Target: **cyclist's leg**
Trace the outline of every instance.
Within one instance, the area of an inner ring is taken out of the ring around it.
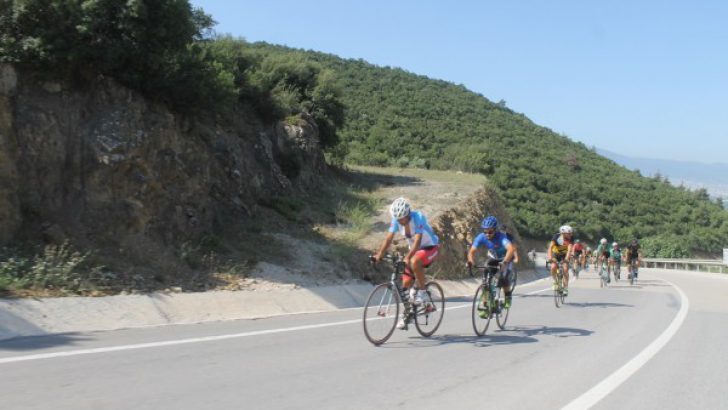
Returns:
[[[562,262],[562,268],[564,268],[563,282],[563,286],[565,290],[568,289],[569,278],[569,274],[568,263],[565,257]]]
[[[554,259],[551,264],[551,270],[552,281],[554,289],[556,289],[557,275],[558,266],[557,263],[559,263],[555,260],[558,259],[555,255],[553,258]]]

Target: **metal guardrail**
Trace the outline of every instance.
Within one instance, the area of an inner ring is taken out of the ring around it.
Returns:
[[[673,259],[651,258],[644,258],[642,266],[648,268],[653,267],[651,268],[677,269],[701,271],[712,272],[717,271],[721,273],[728,273],[728,266],[726,266],[722,260],[692,259]],[[702,266],[704,270],[700,270]]]

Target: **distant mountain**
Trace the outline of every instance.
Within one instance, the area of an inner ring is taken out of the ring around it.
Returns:
[[[643,176],[653,176],[659,174],[668,178],[671,183],[675,185],[683,184],[692,189],[705,188],[712,197],[720,197],[728,199],[728,164],[722,163],[703,163],[695,161],[668,160],[626,156],[609,151],[597,148],[597,153],[612,160],[625,167],[632,170],[639,170]]]

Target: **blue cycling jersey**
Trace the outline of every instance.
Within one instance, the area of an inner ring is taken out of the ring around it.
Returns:
[[[438,245],[439,240],[428,223],[426,218],[420,211],[412,211],[410,214],[409,229],[410,235],[408,236],[404,225],[399,224],[398,219],[392,219],[388,232],[395,233],[398,231],[405,237],[411,250],[414,239],[414,235],[418,234],[422,234],[420,248],[423,248]]]
[[[476,237],[474,242],[472,246],[474,248],[485,247],[486,249],[493,250],[497,258],[501,259],[505,257],[507,250],[507,246],[512,243],[508,238],[506,234],[502,232],[496,232],[492,239],[488,239],[485,233],[481,233]]]

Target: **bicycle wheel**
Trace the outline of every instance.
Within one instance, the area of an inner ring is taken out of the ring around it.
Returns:
[[[491,312],[488,306],[488,300],[484,300],[484,296],[489,299],[489,292],[486,285],[481,284],[476,291],[473,301],[472,310],[472,322],[475,333],[479,336],[483,336],[487,331],[491,318]],[[480,316],[483,311],[484,319]]]
[[[499,301],[504,300],[505,296],[505,292],[501,289],[499,289],[498,298],[500,309],[496,311],[496,322],[498,326],[501,330],[505,330],[505,326],[508,319],[510,308],[505,308],[503,303]]]
[[[559,269],[559,273],[556,274],[556,289],[554,289],[554,303],[556,307],[560,307],[561,303],[561,294],[562,290],[564,287],[564,274]]]
[[[391,283],[383,283],[375,287],[371,292],[368,298],[364,309],[363,318],[363,326],[365,335],[370,342],[375,345],[379,345],[387,341],[394,331],[399,316],[400,304],[400,297],[396,289]]]
[[[417,307],[415,311],[415,323],[417,331],[424,337],[429,337],[438,329],[444,316],[445,302],[444,293],[442,288],[437,282],[428,282],[425,286],[427,297],[423,304]]]

